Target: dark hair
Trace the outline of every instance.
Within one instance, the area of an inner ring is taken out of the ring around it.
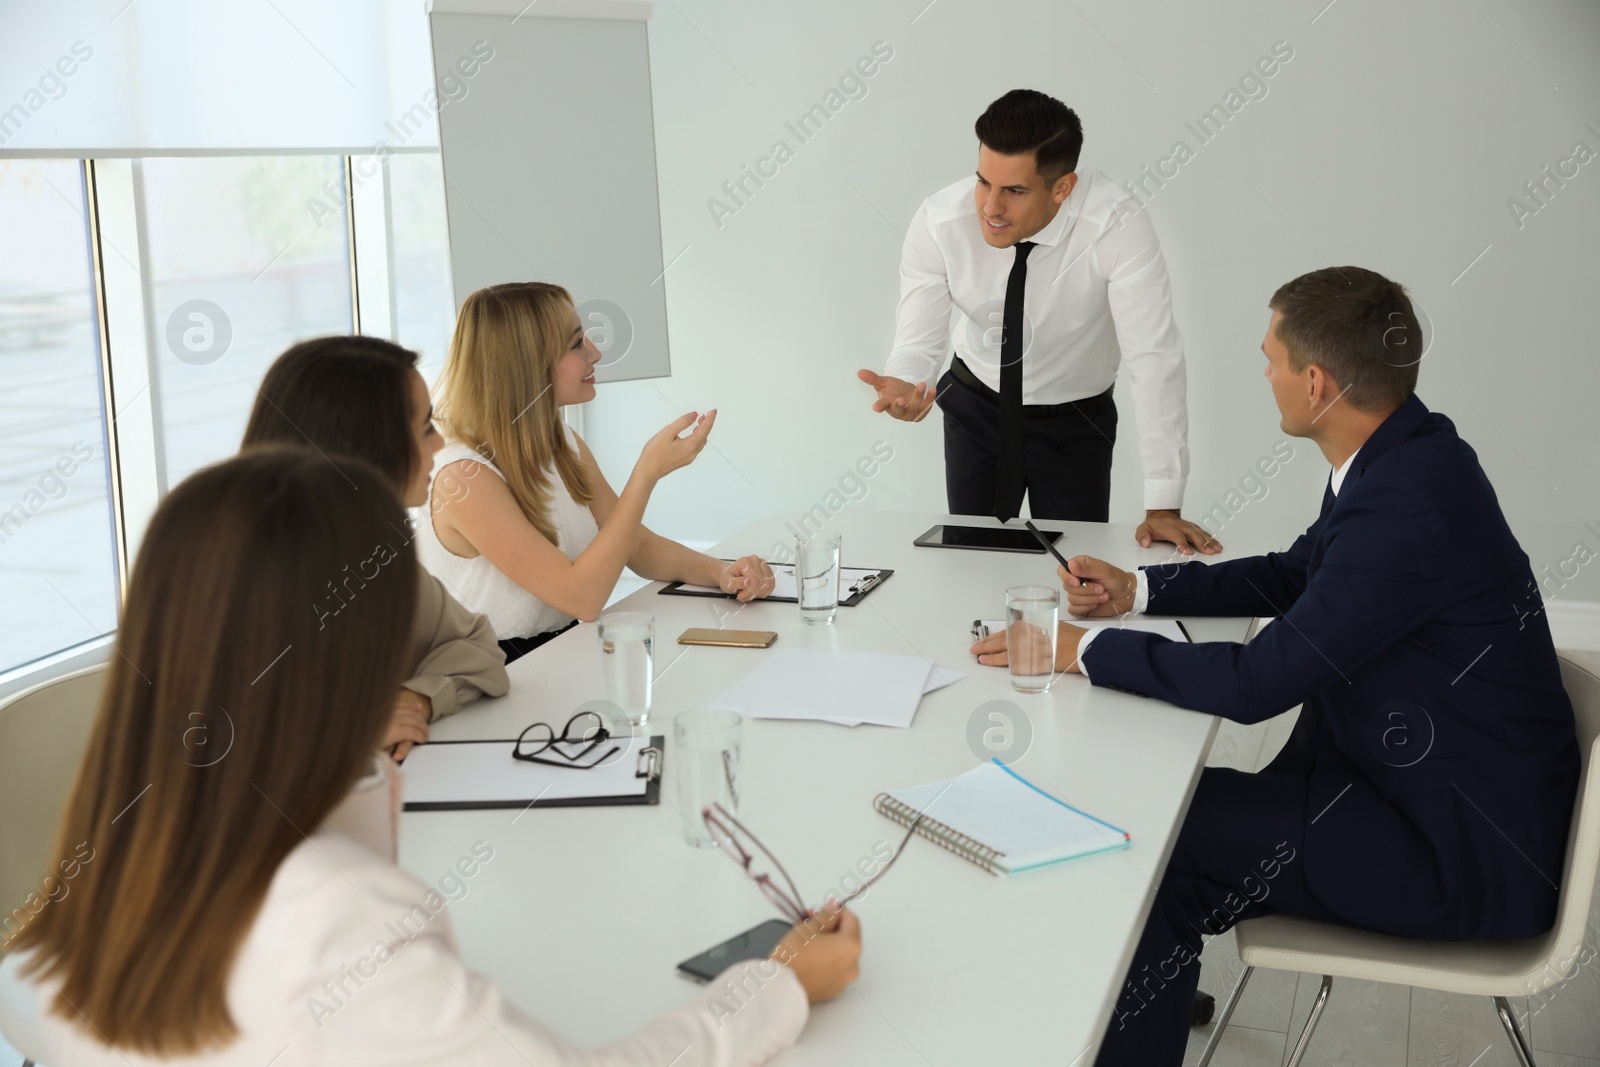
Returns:
[[[238,1032],[226,998],[227,978],[279,866],[372,766],[406,662],[419,576],[400,501],[378,472],[360,460],[344,458],[344,469],[362,475],[362,491],[353,491],[342,473],[309,449],[261,449],[199,471],[170,492],[152,518],[133,571],[100,710],[58,837],[52,870],[77,870],[70,893],[38,913],[9,946],[33,951],[24,971],[55,991],[49,1009],[109,1045],[160,1057],[186,1055],[230,1042]],[[342,603],[329,596],[338,581]]]
[[[267,445],[311,445],[337,466],[336,456],[355,456],[373,465],[402,493],[414,477],[418,454],[412,429],[409,372],[417,366],[418,354],[389,341],[365,336],[330,336],[303,341],[291,347],[276,359],[263,378],[241,445],[242,450]]]
[[[1340,386],[1349,404],[1365,411],[1393,411],[1414,393],[1424,346],[1420,325],[1404,287],[1373,271],[1345,265],[1306,273],[1282,285],[1272,296],[1268,307],[1280,313],[1275,335],[1288,351],[1290,365],[1297,373],[1313,363],[1325,369]]]
[[[996,99],[976,121],[975,130],[981,144],[1002,155],[1034,154],[1036,168],[1049,186],[1076,169],[1083,142],[1082,127],[1077,114],[1061,101],[1035,90],[1015,89]]]

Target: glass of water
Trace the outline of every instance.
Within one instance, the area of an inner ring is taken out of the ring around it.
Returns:
[[[636,612],[616,612],[601,616],[598,625],[602,672],[606,698],[626,716],[631,727],[637,732],[647,728],[652,699],[654,623],[652,615]]]
[[[1059,590],[1051,587],[1037,586],[1017,586],[1006,589],[1007,656],[1012,687],[1019,692],[1042,693],[1049,689],[1055,673],[1055,648],[1059,617]]]
[[[715,847],[715,842],[706,832],[701,812],[710,805],[719,804],[731,814],[736,814],[739,796],[738,777],[743,717],[730,711],[703,709],[679,713],[674,722],[675,749],[672,772],[678,783],[679,809],[686,841],[694,847]]]
[[[802,618],[805,623],[815,625],[831,625],[835,620],[839,599],[840,567],[842,537],[837,534],[825,535],[820,533],[814,536],[797,538],[795,570],[797,593]]]

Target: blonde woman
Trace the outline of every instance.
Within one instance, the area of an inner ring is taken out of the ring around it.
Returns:
[[[436,416],[449,442],[435,457],[428,515],[418,523],[417,549],[423,564],[458,592],[468,607],[488,615],[510,662],[579,620],[592,621],[600,614],[625,565],[645,578],[718,587],[744,601],[768,595],[774,586],[771,568],[756,555],[725,563],[651,532],[641,521],[652,490],[663,476],[693,461],[705,445],[717,412],[686,414],[649,439],[620,495],[611,488],[586,444],[560,418],[560,409],[595,397],[593,369],[602,356],[584,334],[570,295],[561,287],[544,283],[507,283],[476,291],[462,305],[447,362],[436,389]]]

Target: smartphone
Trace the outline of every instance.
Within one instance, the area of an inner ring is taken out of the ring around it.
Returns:
[[[749,648],[768,648],[776,641],[778,634],[772,631],[762,631],[708,628],[691,628],[684,631],[678,638],[678,643],[684,645],[694,645]]]
[[[764,959],[770,956],[784,936],[793,928],[788,921],[775,919],[763,923],[679,964],[679,971],[702,982],[708,982],[734,963],[752,959]]]

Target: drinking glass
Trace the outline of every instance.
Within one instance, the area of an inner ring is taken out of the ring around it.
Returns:
[[[738,801],[738,774],[743,717],[733,712],[702,708],[679,714],[674,721],[675,748],[671,772],[678,782],[679,811],[686,841],[693,847],[716,847],[716,843],[703,827],[702,812],[716,803],[729,813],[737,812]]]
[[[797,538],[795,570],[798,600],[803,622],[813,625],[831,625],[835,620],[839,598],[840,566],[842,537],[838,534],[818,535]]]
[[[1018,692],[1041,693],[1049,689],[1055,673],[1055,646],[1059,614],[1059,589],[1041,586],[1017,586],[1006,589],[1007,655],[1012,688]]]
[[[598,625],[603,681],[607,700],[621,710],[636,734],[647,727],[652,698],[654,623],[652,615],[638,612],[616,612],[601,616]]]

